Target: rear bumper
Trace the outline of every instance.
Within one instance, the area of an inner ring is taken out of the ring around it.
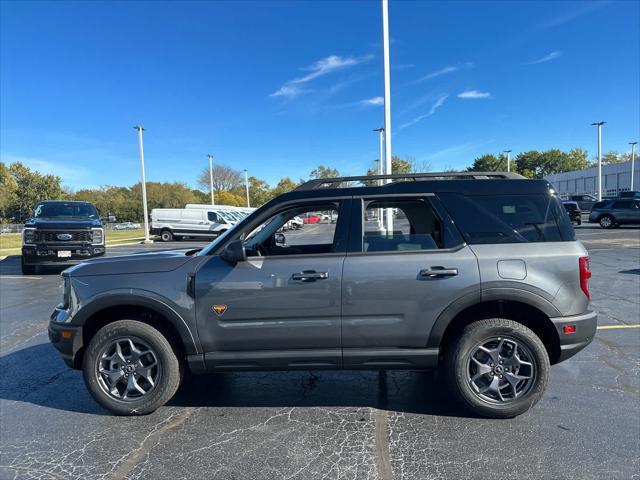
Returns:
[[[597,312],[589,310],[581,315],[551,318],[558,334],[560,346],[560,354],[557,362],[564,361],[577,353],[587,346],[593,339],[596,333],[597,323]],[[574,333],[565,333],[565,328],[571,326],[575,327]]]

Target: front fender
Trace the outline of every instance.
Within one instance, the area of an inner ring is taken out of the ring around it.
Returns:
[[[83,326],[90,317],[103,310],[112,307],[118,307],[133,306],[146,308],[160,314],[170,322],[179,333],[187,355],[202,353],[195,327],[190,328],[187,322],[171,304],[169,300],[155,293],[146,290],[128,289],[121,289],[100,293],[81,306],[70,318],[70,324],[74,325]]]

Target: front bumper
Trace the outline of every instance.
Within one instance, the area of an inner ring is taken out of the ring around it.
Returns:
[[[75,360],[78,353],[83,348],[83,338],[82,327],[65,324],[56,323],[56,318],[59,313],[57,308],[53,313],[48,328],[48,333],[49,339],[52,344],[61,354],[63,359],[68,366],[72,368],[78,368],[80,367]]]
[[[557,331],[560,342],[560,354],[557,362],[563,361],[573,356],[587,346],[593,339],[596,333],[597,325],[597,312],[590,310],[580,315],[551,318],[552,321]],[[565,333],[565,327],[573,327],[573,333]]]
[[[22,246],[22,262],[26,265],[39,265],[46,266],[69,265],[77,264],[86,260],[104,255],[106,251],[105,245],[37,245],[33,246]],[[58,257],[58,251],[71,251],[71,257]]]

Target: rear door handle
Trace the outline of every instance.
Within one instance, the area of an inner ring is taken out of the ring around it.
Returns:
[[[312,281],[324,279],[328,279],[328,272],[304,271],[302,272],[292,274],[291,279],[293,280],[308,281]]]
[[[420,277],[434,278],[450,276],[454,276],[458,275],[458,268],[447,268],[440,266],[433,266],[427,269],[422,269],[419,273]]]

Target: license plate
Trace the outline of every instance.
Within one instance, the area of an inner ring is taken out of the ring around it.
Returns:
[[[71,251],[58,251],[57,254],[58,258],[67,258],[71,257]]]

